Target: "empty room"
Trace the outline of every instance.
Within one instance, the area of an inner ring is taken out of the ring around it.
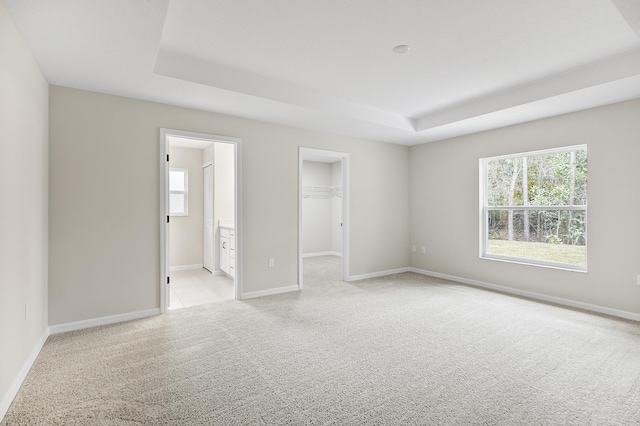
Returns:
[[[640,0],[405,1],[113,0],[0,0],[0,141],[5,160],[0,173],[0,425],[102,424],[187,425],[219,424],[640,425],[640,47]]]

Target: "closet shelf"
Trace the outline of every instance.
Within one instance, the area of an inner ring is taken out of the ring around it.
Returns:
[[[320,199],[342,198],[342,190],[341,185],[329,186],[316,186],[302,185],[302,194],[303,198]]]

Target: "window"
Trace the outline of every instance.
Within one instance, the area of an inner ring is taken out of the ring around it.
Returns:
[[[480,257],[581,271],[587,271],[587,149],[585,145],[480,159],[480,201],[481,205],[480,234]]]
[[[170,197],[169,201],[170,207],[170,216],[188,216],[188,169],[175,169],[170,169],[169,176],[169,183]]]

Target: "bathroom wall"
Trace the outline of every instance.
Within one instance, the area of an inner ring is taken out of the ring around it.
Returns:
[[[170,233],[169,237],[170,245],[170,264],[171,268],[198,265],[203,264],[203,208],[203,176],[202,165],[203,151],[199,149],[186,148],[170,146],[169,150],[170,156],[170,168],[181,168],[188,169],[188,216],[172,216],[169,223]]]
[[[234,192],[235,184],[235,168],[234,163],[235,159],[234,148],[234,144],[222,143],[214,143],[214,237],[214,244],[215,248],[219,247],[219,220],[228,221],[234,221],[235,215],[235,196]],[[219,270],[219,257],[215,256],[215,268]]]

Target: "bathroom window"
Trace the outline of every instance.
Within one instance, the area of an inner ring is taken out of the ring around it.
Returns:
[[[169,174],[169,182],[170,196],[169,200],[170,208],[170,216],[188,216],[188,169],[172,168]]]

